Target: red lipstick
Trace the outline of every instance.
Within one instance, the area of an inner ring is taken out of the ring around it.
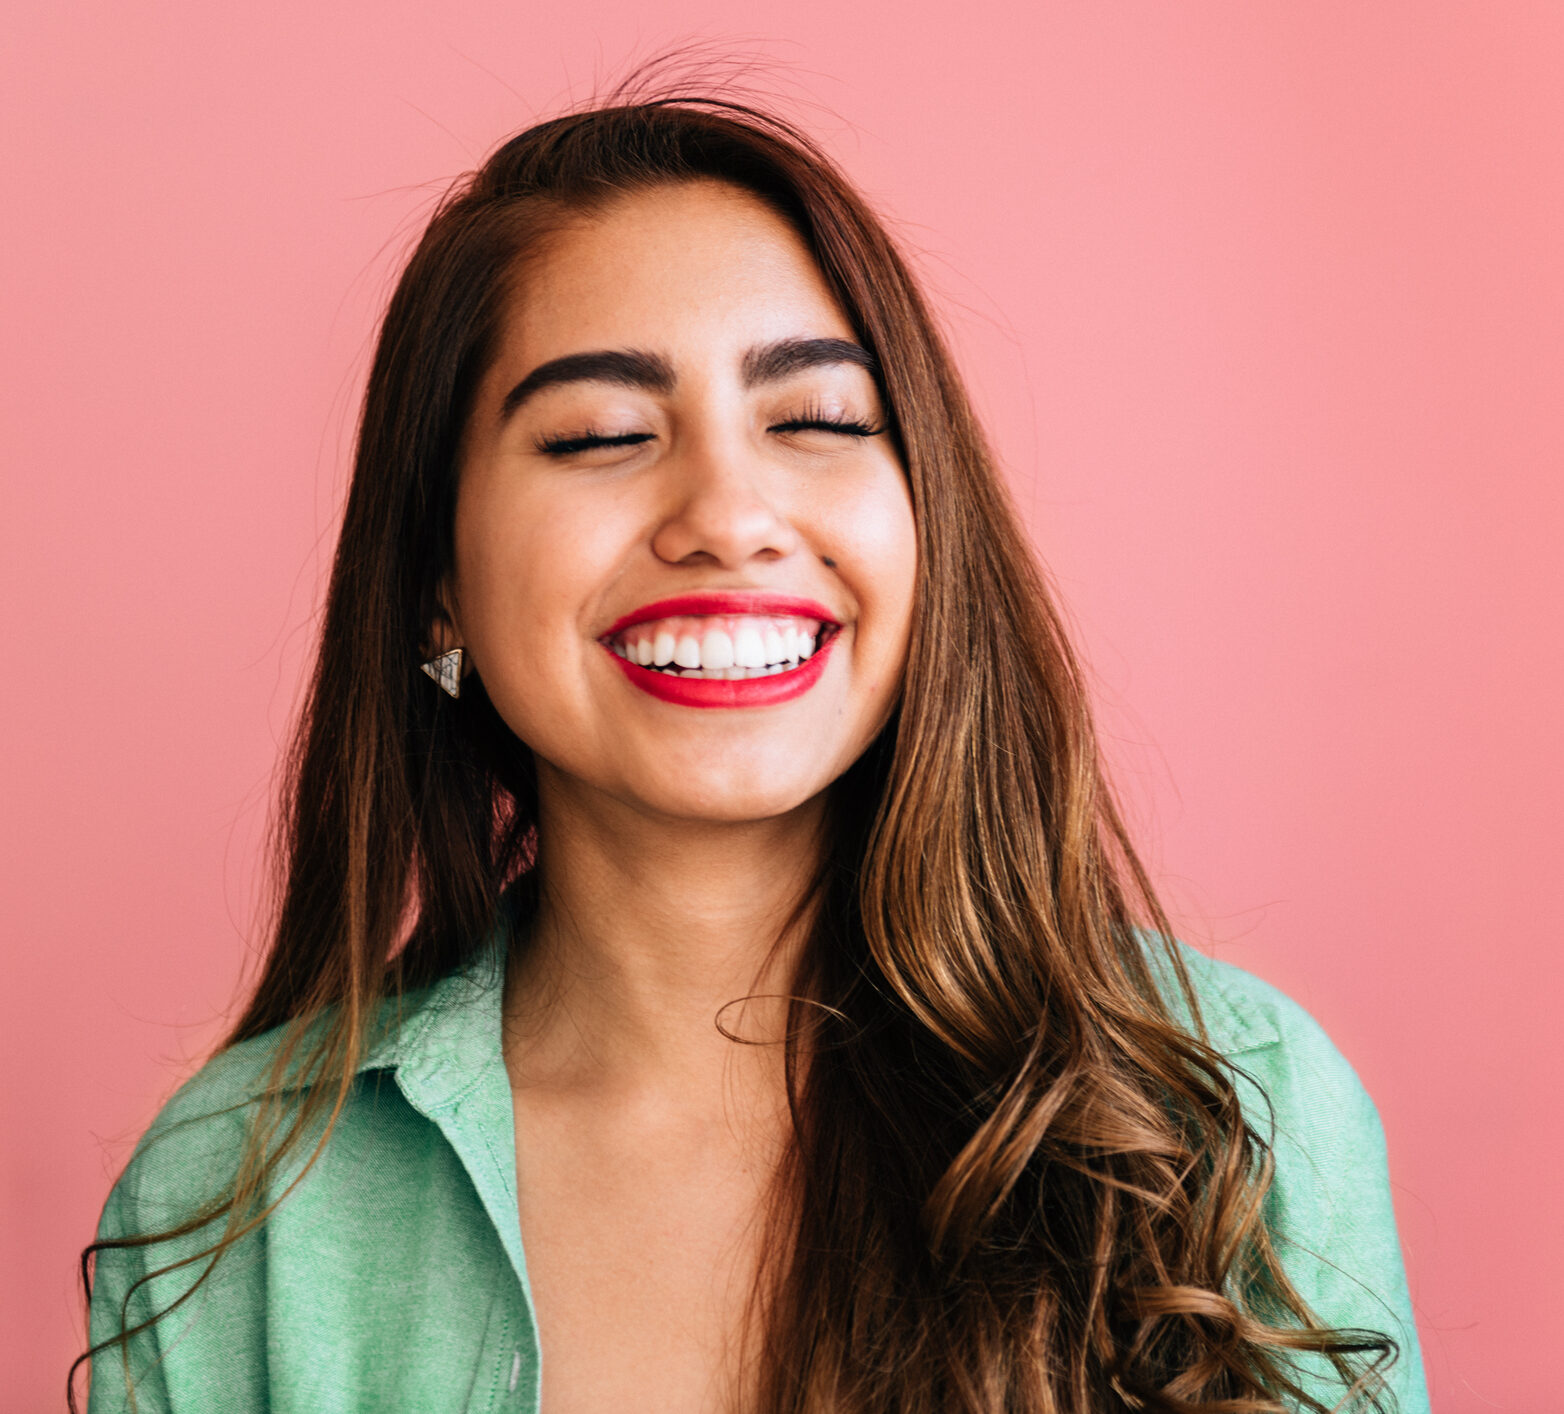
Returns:
[[[839,623],[827,608],[817,602],[797,597],[767,593],[727,591],[685,594],[649,603],[632,611],[611,625],[600,637],[607,638],[637,624],[655,619],[683,615],[715,615],[786,616],[817,619],[834,627]]]
[[[610,652],[609,656],[635,686],[662,700],[688,707],[748,707],[774,705],[801,695],[817,682],[837,637],[834,633],[805,661],[789,671],[748,679],[706,679],[685,677],[634,664]]]
[[[615,622],[598,640],[632,685],[663,701],[690,707],[752,707],[779,704],[802,694],[818,682],[841,625],[831,612],[819,602],[792,596],[754,592],[729,591],[685,594],[656,601],[639,607]],[[640,665],[616,653],[610,642],[636,625],[656,620],[699,616],[770,617],[814,620],[820,627],[820,644],[808,658],[785,670],[747,678],[700,678]]]

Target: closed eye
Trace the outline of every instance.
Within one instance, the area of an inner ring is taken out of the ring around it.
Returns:
[[[860,438],[877,436],[884,430],[858,420],[841,420],[814,417],[793,418],[771,426],[768,430],[773,432],[824,431]]]
[[[536,444],[538,450],[546,455],[567,456],[602,447],[627,446],[638,445],[653,439],[654,433],[632,433],[616,435],[608,435],[587,431],[564,436],[540,438]]]
[[[605,447],[626,447],[640,445],[655,439],[652,433],[633,433],[610,435],[584,430],[562,436],[540,437],[535,444],[540,453],[557,457],[565,457]],[[867,438],[880,435],[885,429],[861,420],[805,416],[788,419],[770,426],[767,431],[784,434],[811,431],[820,431],[857,438]]]

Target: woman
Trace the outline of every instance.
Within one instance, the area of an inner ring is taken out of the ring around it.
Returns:
[[[371,375],[313,686],[289,777],[285,887],[273,946],[253,999],[222,1051],[167,1105],[113,1191],[94,1247],[91,1408],[988,1411],[1425,1408],[1374,1108],[1332,1045],[1296,1007],[1255,979],[1175,945],[1102,781],[1078,673],[942,342],[886,232],[829,161],[788,125],[744,105],[685,97],[613,104],[536,126],[505,145],[435,214],[390,303]]]

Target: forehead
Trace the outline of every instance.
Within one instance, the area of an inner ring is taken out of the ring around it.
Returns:
[[[755,194],[718,181],[702,180],[621,196],[590,213],[571,217],[525,262],[511,293],[504,340],[511,356],[545,359],[580,348],[630,345],[664,349],[677,358],[683,345],[741,344],[805,334],[851,338],[850,325],[802,238],[789,222]]]

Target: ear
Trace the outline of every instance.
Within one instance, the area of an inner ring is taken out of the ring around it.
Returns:
[[[420,656],[426,660],[466,645],[460,629],[453,595],[447,577],[442,577],[435,590],[433,603],[428,610],[423,638],[420,643]]]

